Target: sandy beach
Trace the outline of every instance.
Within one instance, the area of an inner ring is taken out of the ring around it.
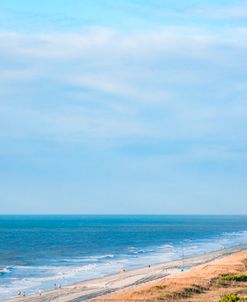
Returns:
[[[161,289],[163,282],[172,282],[174,285],[174,280],[181,283],[176,290],[178,290],[185,281],[183,278],[188,278],[188,282],[191,282],[191,276],[201,275],[202,271],[205,271],[205,267],[210,267],[210,265],[220,261],[219,265],[224,268],[218,272],[232,270],[232,267],[228,268],[229,256],[232,264],[235,258],[238,262],[240,258],[247,257],[247,244],[233,247],[224,249],[199,256],[189,258],[182,260],[182,259],[140,268],[132,270],[120,272],[116,274],[101,278],[82,282],[51,291],[44,292],[40,295],[32,295],[24,297],[18,297],[4,301],[9,302],[24,301],[29,302],[33,301],[42,302],[50,301],[65,302],[76,302],[92,300],[99,298],[105,298],[114,300],[121,299],[133,299],[158,298],[159,291],[155,291],[149,290],[154,286]],[[201,282],[208,282],[208,278],[204,280],[202,275]],[[213,279],[213,271],[209,274]],[[187,268],[182,272],[181,268]]]

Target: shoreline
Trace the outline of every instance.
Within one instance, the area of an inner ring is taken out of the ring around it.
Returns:
[[[222,249],[217,251],[211,252],[201,255],[188,258],[174,260],[163,263],[154,264],[151,266],[142,267],[113,274],[100,278],[92,279],[85,281],[81,281],[55,290],[42,292],[42,295],[36,294],[24,297],[16,297],[0,301],[5,302],[14,302],[18,301],[23,302],[45,302],[49,301],[64,302],[75,302],[86,301],[97,298],[126,289],[132,289],[139,285],[175,276],[181,274],[181,268],[188,268],[190,269],[203,264],[243,251],[247,251],[247,244],[244,244]]]

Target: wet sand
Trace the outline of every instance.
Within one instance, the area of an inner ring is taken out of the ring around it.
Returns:
[[[152,286],[154,283],[173,278],[178,279],[193,271],[181,272],[181,267],[191,268],[207,264],[217,259],[221,259],[224,261],[223,257],[243,251],[247,251],[247,245],[234,246],[236,247],[227,248],[214,252],[209,253],[199,256],[189,258],[182,260],[182,259],[154,265],[150,267],[144,267],[114,274],[109,276],[97,279],[81,282],[52,291],[43,292],[41,296],[37,295],[22,297],[18,297],[4,301],[13,302],[22,301],[31,302],[45,302],[49,301],[58,302],[75,302],[86,301],[102,297],[107,297],[114,299],[135,298],[134,292],[137,292],[140,286]],[[141,298],[141,295],[136,294],[140,300],[146,298],[146,294]]]

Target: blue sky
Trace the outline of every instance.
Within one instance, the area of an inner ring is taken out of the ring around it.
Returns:
[[[83,213],[198,214],[247,214],[247,97],[247,4],[241,1],[200,1],[82,0],[37,1],[25,0],[0,0],[0,184],[1,200],[0,213]]]

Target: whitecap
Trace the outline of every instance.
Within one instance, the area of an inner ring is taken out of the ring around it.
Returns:
[[[0,270],[0,274],[5,274],[11,272],[11,268],[7,266],[6,266],[1,269]]]

